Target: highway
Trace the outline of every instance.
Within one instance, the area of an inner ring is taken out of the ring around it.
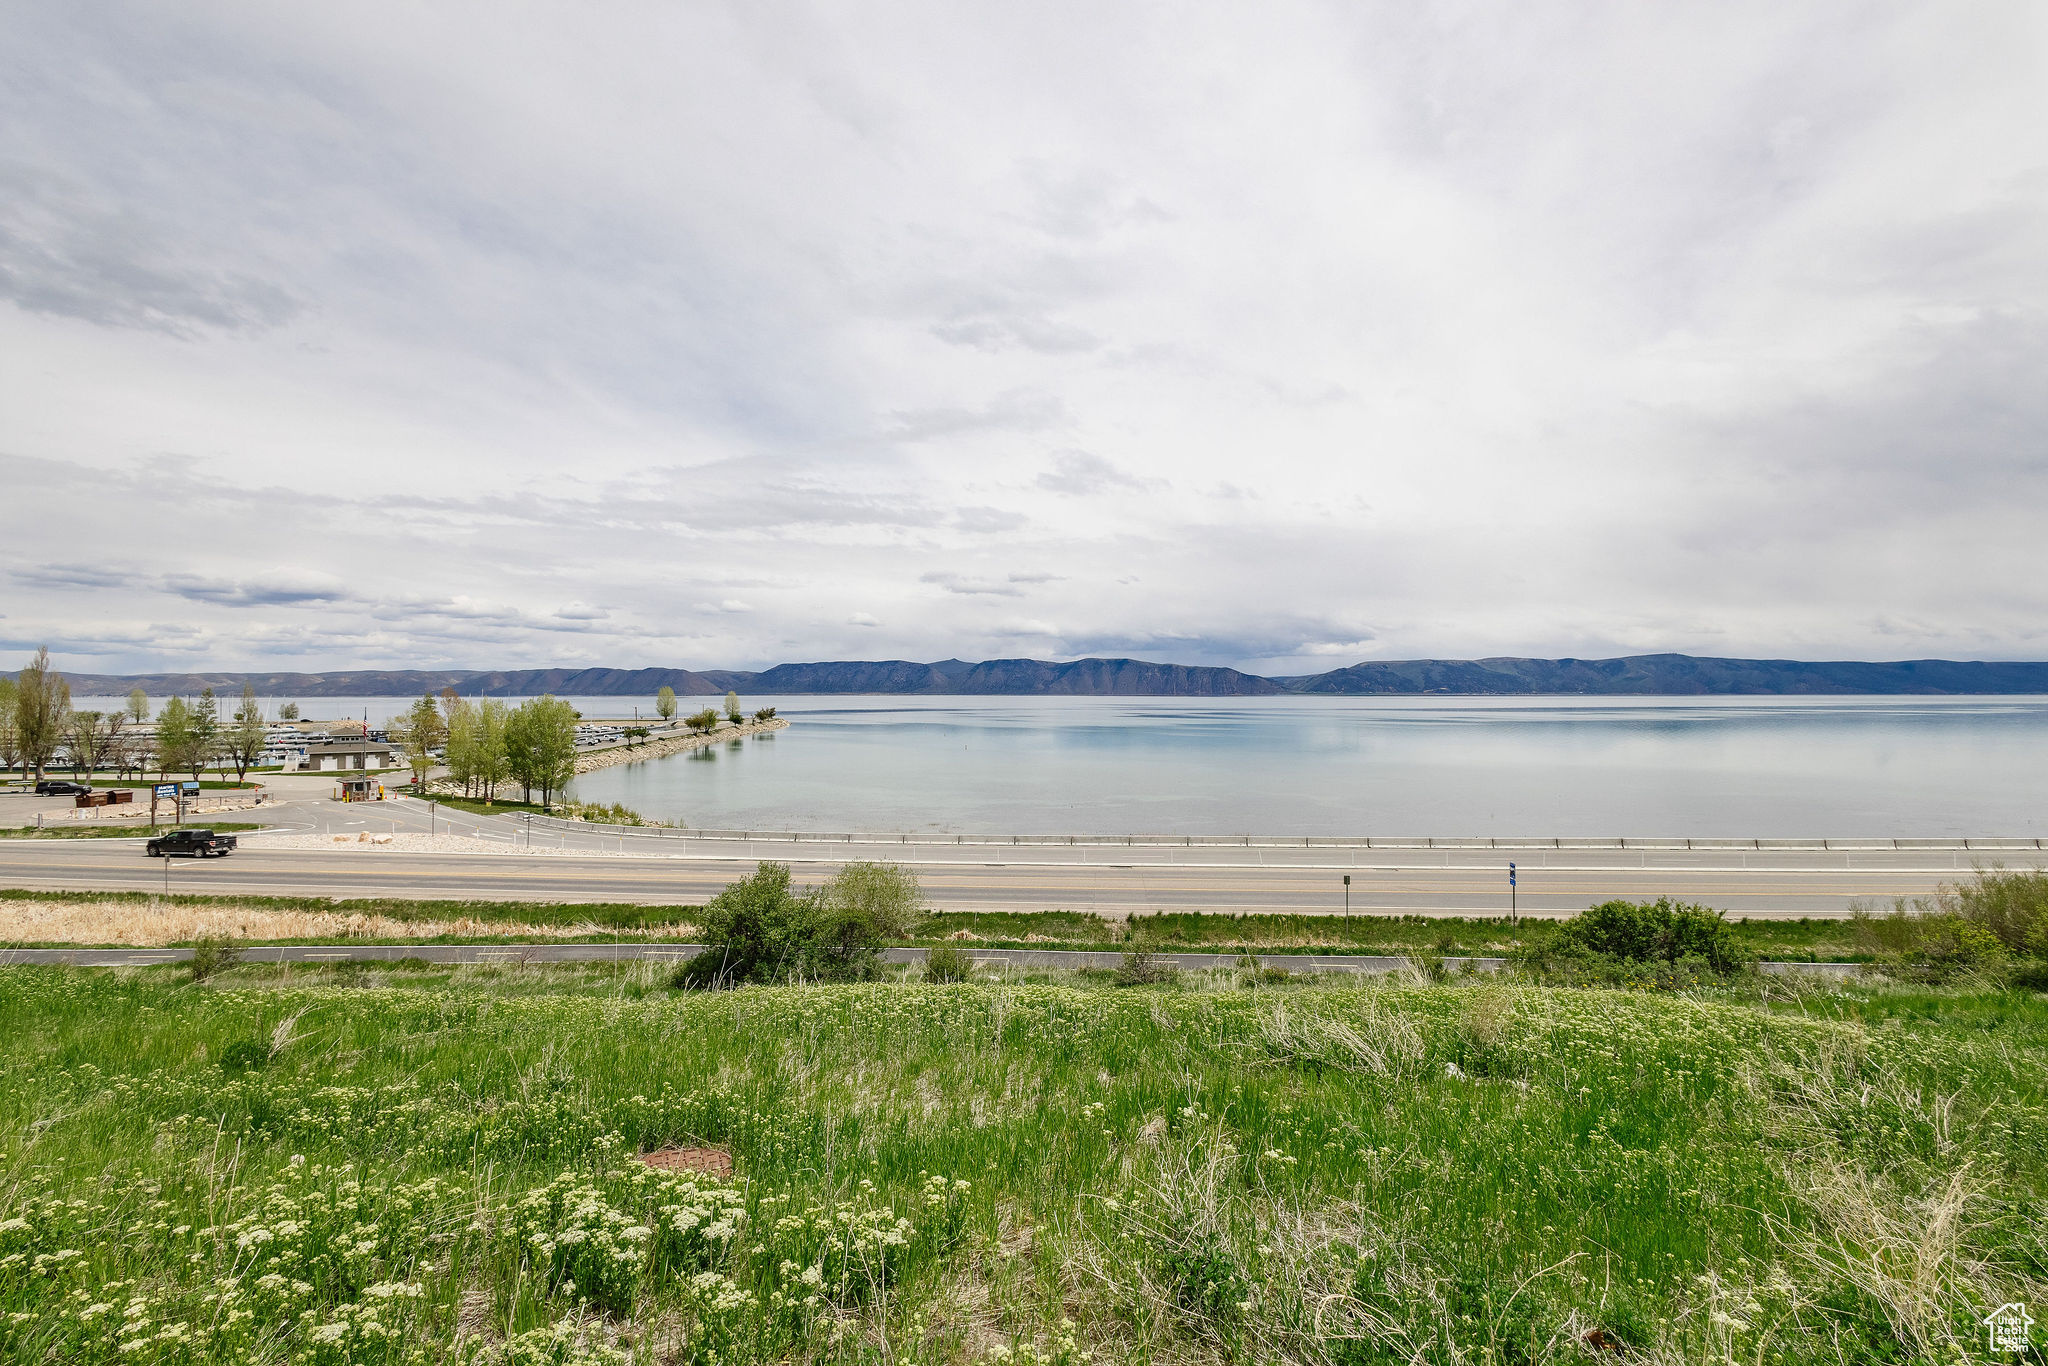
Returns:
[[[1203,840],[1138,835],[1133,842],[973,836],[708,836],[700,831],[636,831],[453,812],[411,799],[347,805],[328,800],[328,782],[281,787],[281,801],[222,819],[260,821],[277,836],[243,836],[239,854],[206,860],[153,860],[135,840],[0,840],[0,887],[46,891],[170,891],[243,895],[695,905],[769,857],[795,865],[799,881],[820,882],[845,861],[866,858],[913,865],[934,908],[985,911],[1091,910],[1111,917],[1157,911],[1198,911],[1460,915],[1507,914],[1507,861],[1518,863],[1517,908],[1527,915],[1568,915],[1611,897],[1697,900],[1742,918],[1846,914],[1852,905],[1925,895],[1981,865],[2045,866],[2048,855],[2036,842],[1889,842],[1730,842],[1566,842],[1470,848],[1475,842],[1376,844],[1327,840]],[[355,842],[376,833],[396,836],[388,847]]]
[[[1294,842],[1181,844],[954,843],[952,836],[827,840],[764,836],[719,838],[534,826],[503,817],[450,816],[409,800],[347,807],[307,796],[239,816],[306,836],[390,832],[402,837],[389,846],[265,847],[278,841],[245,834],[241,851],[224,859],[158,862],[127,840],[0,840],[0,886],[39,890],[111,890],[330,897],[670,904],[698,904],[767,857],[790,862],[801,881],[820,881],[849,859],[885,859],[914,867],[933,906],[947,910],[1080,910],[1113,917],[1163,911],[1341,914],[1347,904],[1354,913],[1468,916],[1508,912],[1507,862],[1519,865],[1518,910],[1537,917],[1571,914],[1603,899],[1671,896],[1752,918],[1846,915],[1854,904],[1925,895],[1983,863],[2042,867],[2048,853],[2036,848],[1556,848],[1383,848]],[[490,841],[489,852],[445,852],[413,848],[431,825],[440,833]]]

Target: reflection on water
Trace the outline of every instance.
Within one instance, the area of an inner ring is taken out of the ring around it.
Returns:
[[[602,770],[577,779],[577,795],[702,827],[1092,833],[1798,836],[1880,834],[2039,834],[2048,805],[2048,698],[1607,699],[1183,699],[803,697],[770,700],[794,723],[788,732],[728,743],[733,763],[696,770],[661,759]]]
[[[701,827],[1069,833],[1818,836],[2048,834],[2048,698],[1374,699],[1281,697],[1248,699],[856,697],[747,697],[746,706],[776,705],[791,729],[600,770],[575,779],[574,795]],[[301,699],[308,717],[395,716],[413,699]],[[634,698],[569,698],[588,718],[630,716]],[[123,699],[78,699],[75,706],[115,710]]]

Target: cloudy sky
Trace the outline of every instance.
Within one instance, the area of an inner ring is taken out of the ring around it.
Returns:
[[[50,648],[70,668],[621,665],[758,666],[800,659],[1122,655],[1297,673],[1379,657],[1686,652],[1819,658],[2048,657],[2048,8],[2038,3],[1588,5],[579,3],[132,5],[4,0],[0,38],[0,649]]]

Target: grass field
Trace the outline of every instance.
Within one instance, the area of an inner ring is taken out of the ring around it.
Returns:
[[[689,929],[698,907],[399,899],[177,895],[101,892],[46,892],[0,889],[0,944],[90,943],[181,944],[200,934],[230,933],[267,942],[354,941],[399,938],[456,941],[543,936],[557,939],[565,932],[672,935]],[[962,935],[982,946],[1164,950],[1476,955],[1504,955],[1546,930],[1547,922],[1409,917],[1180,914],[1110,921],[1091,913],[945,912],[932,917],[911,943],[940,945]],[[1871,955],[1852,922],[1838,920],[1736,921],[1732,931],[1743,953],[1760,959],[1860,961]]]
[[[640,968],[404,970],[380,975],[243,967],[196,985],[170,972],[0,971],[0,1358],[68,1362],[1217,1362],[1862,1362],[1975,1359],[1978,1315],[2007,1299],[2048,1304],[2048,1001],[2039,995],[1744,983],[1701,997],[1506,985],[1261,986],[1221,975],[1126,991],[1030,981],[763,988],[677,997]],[[651,1170],[633,1156],[667,1146],[728,1151],[730,1180]]]

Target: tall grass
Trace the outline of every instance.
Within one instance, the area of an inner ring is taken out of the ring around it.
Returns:
[[[2043,1204],[2048,1192],[2048,1005],[2036,997],[1758,983],[1708,997],[1506,985],[1236,986],[1225,976],[1132,991],[1006,981],[763,988],[675,997],[639,964],[620,970],[479,968],[382,974],[370,990],[244,965],[196,987],[167,972],[0,971],[0,1358],[35,1361],[997,1361],[1567,1362],[1612,1353],[1645,1360],[1842,1362],[1953,1356],[1986,1308],[2010,1297],[2044,1303]],[[649,1171],[632,1154],[665,1145],[728,1149],[734,1180]]]

